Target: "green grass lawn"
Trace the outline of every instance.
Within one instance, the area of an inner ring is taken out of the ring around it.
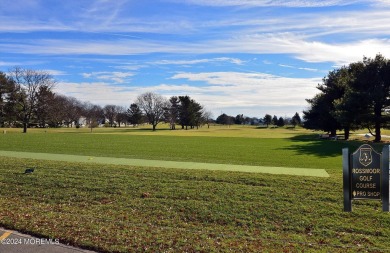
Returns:
[[[343,147],[355,148],[361,143],[337,141],[318,140],[313,133],[303,130],[239,128],[203,130],[179,131],[175,132],[164,130],[153,133],[147,130],[119,129],[94,129],[94,133],[62,129],[45,131],[38,130],[23,134],[11,131],[0,135],[0,150],[24,151],[162,160],[203,162],[325,169],[331,176],[327,178],[322,178],[206,170],[193,170],[63,162],[0,157],[0,225],[44,237],[57,238],[62,242],[106,252],[226,252],[299,252],[303,251],[338,252],[384,252],[390,250],[390,214],[381,212],[381,203],[377,201],[354,201],[352,213],[343,213],[341,151]],[[25,168],[36,168],[33,174],[23,174]],[[211,131],[220,132],[213,138]]]
[[[27,134],[14,133],[0,134],[0,150],[66,154],[146,159],[176,161],[252,165],[282,167],[313,168],[326,169],[330,174],[339,171],[341,162],[341,148],[346,147],[356,148],[358,144],[354,142],[339,142],[318,140],[317,135],[305,130],[271,129],[260,129],[244,127],[231,128],[223,127],[187,131],[183,130],[176,131],[162,130],[155,133],[148,130],[127,128],[119,129],[94,129],[94,133],[88,133],[82,128],[78,134],[77,129],[70,129],[50,130],[46,133],[39,129]],[[207,136],[214,132],[219,137]]]

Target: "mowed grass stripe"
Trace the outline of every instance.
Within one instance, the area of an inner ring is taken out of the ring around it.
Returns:
[[[329,177],[329,174],[323,169],[292,168],[288,167],[278,167],[258,166],[223,164],[204,163],[192,162],[182,162],[174,161],[156,160],[136,159],[105,157],[97,157],[62,154],[38,153],[28,152],[0,151],[0,156],[19,158],[26,158],[44,160],[91,163],[102,164],[125,165],[133,166],[154,167],[165,168],[188,169],[198,169],[211,170],[230,171],[260,173],[276,174],[319,177]]]

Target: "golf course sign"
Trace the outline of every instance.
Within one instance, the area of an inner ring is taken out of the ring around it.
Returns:
[[[389,209],[389,146],[384,146],[382,153],[378,153],[373,147],[367,144],[362,144],[356,151],[351,154],[350,155],[347,148],[343,149],[343,179],[344,201],[344,211],[352,211],[352,200],[381,200],[382,202],[383,211],[388,211]]]

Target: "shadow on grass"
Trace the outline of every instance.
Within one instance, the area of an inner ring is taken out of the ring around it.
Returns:
[[[364,142],[356,141],[332,140],[327,140],[319,139],[318,134],[311,134],[309,135],[306,134],[302,135],[297,135],[290,138],[293,143],[289,146],[282,149],[296,151],[297,155],[301,154],[306,155],[314,155],[320,157],[332,157],[341,156],[343,148],[349,148],[349,151],[352,152],[356,150]],[[383,145],[379,144],[371,144],[377,151],[381,151]]]
[[[131,131],[136,131],[149,132],[153,132],[153,129],[151,128],[136,128],[132,129],[128,129]],[[158,126],[154,132],[167,131],[176,131],[168,128],[158,128]]]
[[[92,132],[88,129],[77,130],[71,131],[60,131],[57,133],[97,133],[101,134],[101,133],[105,134],[104,133],[110,134],[108,133],[123,133],[142,132],[150,132],[170,131],[175,131],[168,128],[156,128],[156,130],[154,131],[153,130],[152,128],[127,128],[123,127],[125,128],[101,128],[93,129]]]

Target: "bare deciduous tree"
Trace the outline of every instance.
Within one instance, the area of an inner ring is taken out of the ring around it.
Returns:
[[[210,127],[210,123],[212,120],[213,115],[211,111],[205,110],[203,110],[203,114],[202,118],[203,118],[205,125],[206,123],[209,129]]]
[[[104,112],[105,118],[108,119],[110,127],[113,127],[115,121],[118,113],[119,113],[120,107],[115,105],[107,105],[103,108]]]
[[[79,125],[79,120],[82,115],[83,106],[82,102],[77,99],[73,97],[67,97],[67,101],[64,109],[66,113],[65,119],[65,123],[68,127],[71,126],[71,128],[74,122],[77,128]]]
[[[83,112],[85,116],[91,131],[92,133],[93,128],[97,127],[101,123],[104,118],[104,112],[102,108],[98,105],[93,104],[89,102],[85,102],[83,107],[84,111],[85,112]]]
[[[28,69],[23,69],[19,67],[16,67],[10,71],[10,77],[15,84],[18,95],[17,101],[19,106],[18,109],[19,117],[22,122],[23,126],[23,133],[26,133],[33,113],[36,108],[39,95],[39,90],[44,86],[47,90],[51,90],[54,86],[55,82],[51,75],[44,71],[39,71]]]
[[[128,121],[127,113],[126,108],[122,106],[118,106],[118,112],[116,116],[116,119],[115,119],[118,124],[118,127],[121,127],[121,124],[124,123],[126,127],[126,124]]]
[[[163,120],[164,116],[165,108],[169,107],[169,103],[167,99],[162,96],[152,92],[147,92],[138,96],[136,103],[139,107],[142,111],[143,110],[150,124],[152,124],[153,130],[154,131],[156,130],[156,126]]]

